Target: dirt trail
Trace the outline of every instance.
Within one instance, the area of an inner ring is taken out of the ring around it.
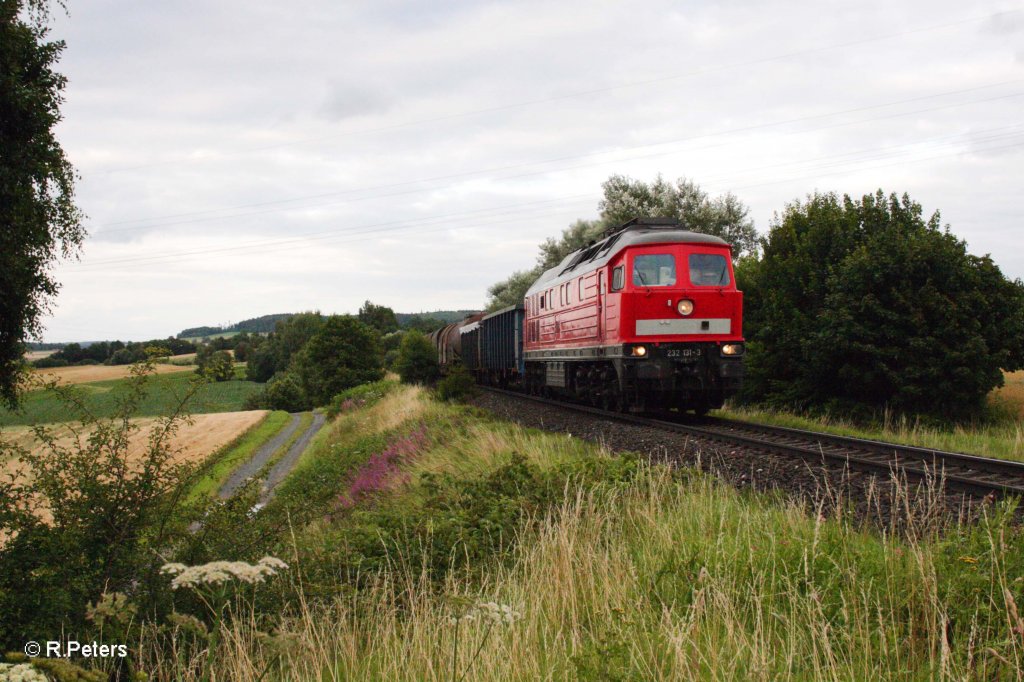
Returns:
[[[281,460],[272,468],[265,482],[261,493],[260,504],[265,505],[272,496],[275,488],[290,472],[302,454],[308,446],[314,435],[318,432],[325,422],[325,415],[321,413],[314,413],[313,421],[305,432],[299,437]]]
[[[218,498],[223,499],[228,499],[251,477],[256,475],[283,444],[289,439],[299,426],[301,413],[291,414],[291,419],[287,425],[279,431],[277,435],[258,448],[251,458],[239,466],[230,476],[221,487],[218,492]]]

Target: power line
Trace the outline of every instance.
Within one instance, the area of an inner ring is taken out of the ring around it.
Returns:
[[[616,149],[559,157],[399,182],[266,202],[259,202],[224,208],[174,214],[150,218],[120,221],[102,224],[99,228],[143,222],[152,224],[101,230],[100,234],[108,234],[261,215],[297,208],[311,208],[411,194],[439,189],[431,187],[331,202],[224,215],[207,215],[212,213],[277,205],[401,187],[431,182],[470,177],[477,175],[616,153],[626,150],[634,150],[680,143],[711,137],[716,137],[865,111],[992,88],[1020,82],[1021,78],[987,85],[898,100],[891,102],[759,124],[744,126],[664,141],[627,146]],[[905,116],[1023,96],[1020,92],[975,100],[953,103],[866,119],[795,131],[790,134],[801,133]],[[516,178],[543,174],[551,171],[542,170],[532,173],[510,176]],[[193,216],[192,220],[174,220]],[[587,167],[578,165],[571,168]],[[650,158],[642,156],[633,158]]]
[[[429,221],[436,221],[449,216],[436,216],[425,219],[416,219],[364,226],[355,231],[337,231],[310,239],[302,237],[262,244],[254,244],[244,248],[260,251],[270,247],[276,250],[281,250],[307,247],[310,241],[316,241],[320,244],[332,242],[342,242],[346,243],[378,238],[380,232],[404,231],[419,228],[420,233],[451,229],[451,224],[443,225],[434,230],[425,230],[420,226]],[[95,263],[83,264],[76,271],[95,269],[121,269],[117,265],[131,265],[145,262],[152,264],[175,261],[184,258],[200,258],[217,255],[224,252],[240,253],[240,247],[234,246],[221,249],[204,250],[145,257],[107,260]],[[850,168],[829,173],[816,174],[812,176],[791,177],[744,185],[729,187],[730,190],[743,189],[853,172]],[[857,172],[903,164],[918,163],[961,155],[968,152],[962,150],[954,152],[884,164],[855,168]],[[969,151],[980,152],[1014,148],[1024,146],[1024,141],[1012,144],[981,147]],[[749,170],[766,170],[819,160],[826,160],[833,157],[826,156],[803,161],[772,165]],[[503,221],[494,221],[474,224],[473,227],[484,227],[523,219],[518,217]],[[1002,139],[1019,137],[1019,133],[982,138],[981,141],[992,141]],[[883,147],[876,150],[868,150],[838,156],[881,152],[891,148]],[[370,234],[362,239],[345,239],[358,234]],[[386,229],[374,229],[379,225],[393,225]],[[546,203],[566,200],[555,199]],[[399,224],[414,223],[403,227]],[[578,195],[578,197],[587,197],[590,195]],[[540,204],[545,202],[529,202],[535,204]],[[508,205],[509,209],[518,205]]]
[[[990,19],[994,16],[1002,16],[1020,13],[1022,9],[1012,9],[983,16],[978,16],[850,41],[803,49],[761,58],[701,68],[677,74],[601,88],[596,88],[548,97],[459,112],[380,127],[263,146],[233,152],[234,155],[320,142],[373,133],[382,132],[488,113],[492,113],[583,97],[626,89],[649,86],[728,70],[739,69],[782,60],[922,33],[929,32]],[[99,171],[95,174],[108,174],[181,163],[193,163],[194,159],[176,159]]]
[[[454,218],[469,219],[489,214],[502,215],[509,212],[501,209],[511,209],[555,203],[564,203],[568,201],[585,199],[592,200],[592,194],[581,194],[565,197],[512,204],[441,215],[422,219],[415,218],[377,223],[346,229],[322,231],[289,238],[237,244],[224,248],[177,252],[152,256],[107,259],[90,263],[84,263],[78,266],[72,265],[77,270],[127,263],[170,259],[210,253],[238,252],[249,249],[257,248],[261,249],[269,247],[276,248],[300,242],[304,244],[313,241],[368,232],[383,232],[398,226],[412,224],[410,228],[426,223],[447,220]],[[445,229],[451,229],[451,223],[445,225]]]

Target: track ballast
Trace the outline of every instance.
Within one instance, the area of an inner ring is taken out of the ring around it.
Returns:
[[[797,458],[820,464],[840,464],[852,470],[858,470],[884,476],[901,475],[910,480],[932,480],[973,496],[1024,496],[1024,463],[811,431],[706,417],[691,423],[607,411],[597,408],[488,387],[483,389],[512,397],[551,405],[562,409],[590,414],[604,419],[680,433],[699,439]]]

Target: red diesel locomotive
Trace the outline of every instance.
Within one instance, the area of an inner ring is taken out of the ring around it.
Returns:
[[[462,363],[483,382],[519,386],[531,392],[564,395],[607,408],[635,411],[672,408],[702,413],[719,406],[739,389],[743,377],[742,294],[736,289],[729,244],[716,237],[682,230],[677,222],[661,219],[635,219],[570,255],[540,277],[526,293],[524,303],[465,323],[457,329]],[[452,354],[439,343],[439,350],[450,362]]]

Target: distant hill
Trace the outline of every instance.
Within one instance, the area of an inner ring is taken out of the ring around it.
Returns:
[[[397,320],[400,326],[405,327],[409,319],[414,317],[438,319],[445,323],[448,323],[462,320],[468,315],[479,311],[476,310],[461,310],[453,311],[450,310],[446,311],[433,311],[413,313],[396,313]]]
[[[262,334],[274,331],[277,322],[292,317],[292,313],[272,314],[249,319],[224,327],[203,326],[182,330],[176,338],[197,338],[218,336],[230,333],[237,333],[246,332],[256,334]]]
[[[27,342],[26,345],[29,351],[40,351],[59,350],[66,346],[66,343],[55,343],[33,342]]]
[[[207,337],[225,336],[243,332],[263,334],[274,331],[277,322],[291,317],[293,313],[272,314],[246,320],[227,326],[202,326],[183,330],[176,335],[178,339],[193,339]],[[415,313],[396,313],[396,317],[400,326],[405,327],[410,319],[414,318],[439,320],[445,323],[458,321],[477,310],[441,310],[439,311],[427,311]]]

